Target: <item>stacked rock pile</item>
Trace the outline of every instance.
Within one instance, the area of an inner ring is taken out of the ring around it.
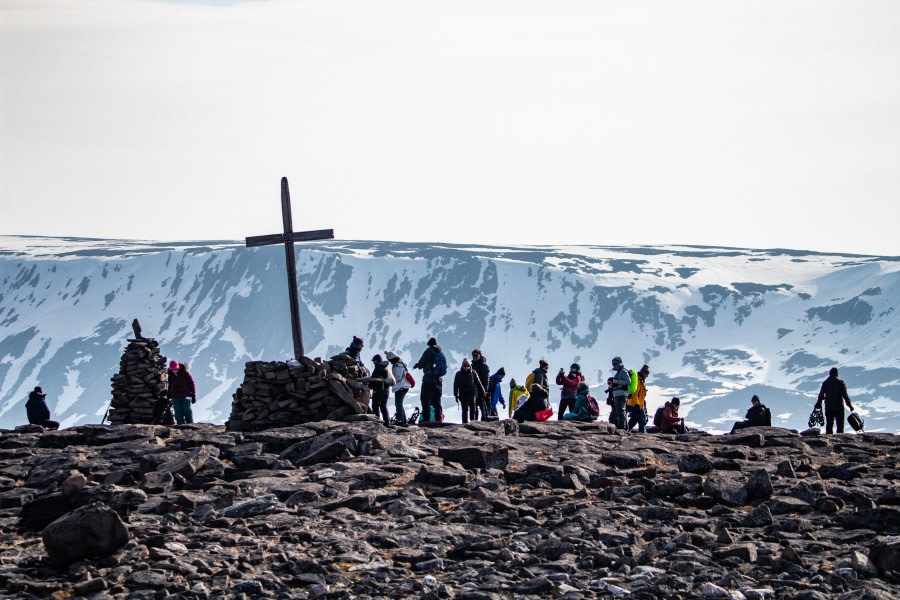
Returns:
[[[336,599],[409,598],[483,600],[568,598],[807,600],[894,600],[900,596],[900,437],[882,433],[822,435],[775,428],[754,428],[732,436],[623,434],[605,423],[517,423],[510,421],[395,428],[367,420],[356,422],[320,422],[255,432],[227,432],[220,426],[89,425],[44,433],[0,432],[0,598],[309,598]]]
[[[323,363],[305,357],[291,363],[254,361],[246,363],[244,380],[233,396],[232,411],[226,426],[230,431],[254,431],[314,421],[331,420],[340,420],[348,416],[367,413],[370,394],[368,387],[360,380],[368,374],[349,356],[338,355]]]
[[[166,357],[161,355],[158,342],[154,339],[146,338],[128,339],[128,345],[120,361],[120,372],[112,377],[112,398],[108,418],[112,424],[151,424],[153,416],[153,404],[161,392],[167,389]]]

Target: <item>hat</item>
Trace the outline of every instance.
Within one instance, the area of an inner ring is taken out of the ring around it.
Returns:
[[[510,387],[512,388],[517,387],[517,383],[515,379],[516,378],[511,378],[510,383]]]
[[[539,365],[542,367],[547,366],[549,366],[549,363],[543,358],[542,357],[539,361]]]
[[[400,358],[400,357],[391,351],[385,351],[385,358],[389,361]]]
[[[39,394],[43,394],[42,389],[40,386],[36,386],[33,391]]]
[[[759,395],[753,395],[751,399],[751,402],[759,402],[760,400],[761,399],[757,396]]]
[[[437,344],[436,338],[432,337],[428,340],[427,345],[428,346],[436,346]]]
[[[832,367],[829,372],[830,375],[833,376],[838,376],[838,370],[836,367]]]
[[[462,361],[462,367],[467,367],[471,366],[470,363],[469,359],[466,357],[464,357]]]
[[[478,355],[480,355],[482,354],[480,350],[480,349],[475,348],[477,349],[472,350],[471,353],[473,358]]]
[[[644,364],[641,368],[639,372],[645,373],[649,374],[650,370],[649,366],[646,364]]]
[[[179,365],[177,361],[173,360],[169,362],[169,369],[173,371],[178,370]]]
[[[502,366],[501,369],[500,367],[496,373],[496,374],[501,376],[501,377],[505,375],[505,370]]]
[[[384,361],[381,355],[379,354],[375,354],[372,359],[374,363],[379,364]]]
[[[353,336],[351,345],[355,345],[361,348],[365,345],[362,339],[357,336]]]
[[[570,365],[570,370],[577,372],[580,372],[581,369],[579,364],[577,363],[572,363],[571,367]]]
[[[612,365],[615,367],[619,366],[624,364],[622,358],[618,356],[617,356],[612,359]]]
[[[673,397],[671,401],[671,403],[676,405],[680,405],[680,399],[677,397]]]

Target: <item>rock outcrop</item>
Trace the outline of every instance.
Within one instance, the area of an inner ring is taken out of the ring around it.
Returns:
[[[54,432],[0,434],[0,596],[18,598],[88,596],[107,598],[183,597],[360,598],[414,597],[467,599],[628,597],[633,598],[896,598],[900,593],[900,444],[896,435],[871,433],[822,436],[774,428],[749,429],[739,436],[623,434],[604,424],[498,422],[394,428],[362,416],[351,422],[325,421],[259,431],[230,431],[218,426],[86,426]],[[43,544],[66,519],[94,522],[121,520],[128,532],[75,561]]]
[[[158,342],[152,338],[128,339],[128,345],[120,361],[120,371],[112,377],[112,398],[107,418],[111,424],[149,424],[153,422],[153,405],[161,393],[167,390],[166,356],[161,355]]]

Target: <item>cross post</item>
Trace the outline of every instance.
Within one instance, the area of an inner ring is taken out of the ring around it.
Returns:
[[[300,314],[296,264],[296,258],[294,250],[294,242],[300,242],[329,239],[333,239],[334,235],[332,229],[297,232],[293,231],[290,197],[288,181],[284,176],[281,180],[281,194],[283,225],[284,233],[250,237],[246,237],[246,247],[255,247],[269,245],[284,244],[289,291],[294,358],[298,360],[304,355]]]

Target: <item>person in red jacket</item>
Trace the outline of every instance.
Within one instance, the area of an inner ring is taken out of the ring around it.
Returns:
[[[680,399],[675,397],[670,401],[665,403],[660,425],[660,433],[684,433],[684,419],[678,416],[678,412],[680,405]]]
[[[177,424],[188,424],[193,423],[193,418],[191,405],[196,402],[196,395],[195,384],[186,364],[173,360],[169,363],[168,376],[168,394],[174,409]]]
[[[580,371],[580,364],[574,363],[570,367],[569,374],[564,374],[564,370],[561,367],[556,378],[556,384],[562,386],[560,403],[559,405],[558,420],[563,420],[564,413],[574,411],[578,387],[580,383],[584,381],[584,378]]]

